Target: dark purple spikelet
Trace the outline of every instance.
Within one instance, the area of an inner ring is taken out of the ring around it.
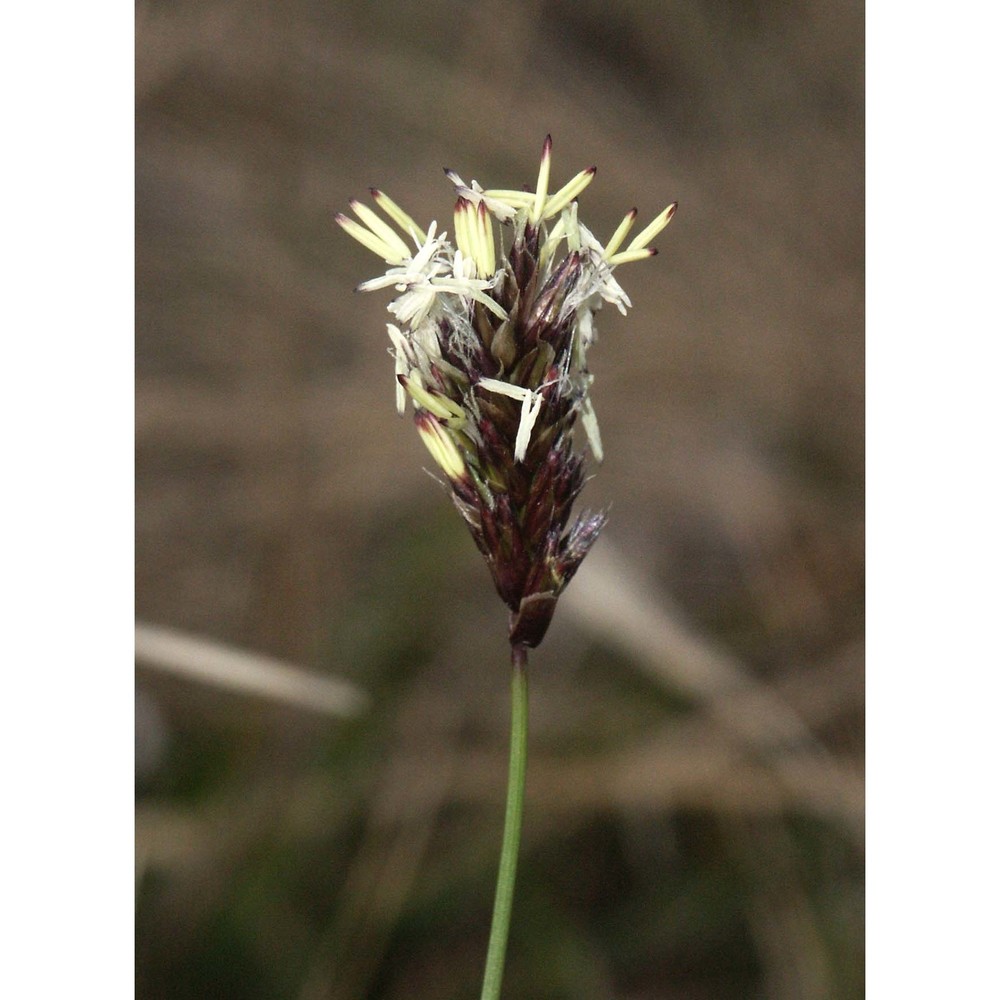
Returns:
[[[649,241],[668,223],[676,206],[672,204],[621,251],[637,213],[629,212],[605,247],[578,221],[576,198],[593,179],[595,167],[581,172],[555,194],[547,193],[552,141],[546,137],[536,191],[485,190],[474,181],[468,186],[452,171],[445,171],[458,192],[453,243],[431,225],[426,233],[379,189],[370,189],[376,203],[414,245],[415,249],[377,214],[356,200],[349,204],[361,223],[338,214],[339,225],[390,265],[385,275],[359,285],[361,290],[392,287],[399,293],[388,308],[397,321],[388,325],[397,378],[397,407],[402,414],[407,396],[412,399],[418,432],[450,484],[453,500],[487,562],[497,590],[510,612],[509,638],[513,646],[536,647],[545,635],[559,596],[598,537],[607,515],[585,512],[572,521],[572,507],[584,484],[584,459],[574,444],[579,421],[597,461],[603,457],[592,403],[586,353],[596,338],[593,314],[607,301],[624,313],[630,301],[611,273],[617,266],[653,256]],[[502,227],[498,253],[493,231],[494,218]]]

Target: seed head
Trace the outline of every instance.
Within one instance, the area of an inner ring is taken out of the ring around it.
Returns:
[[[432,222],[425,231],[383,191],[371,188],[372,198],[390,222],[357,200],[349,202],[358,222],[340,213],[335,218],[347,233],[386,262],[385,273],[358,286],[363,291],[391,288],[397,293],[387,308],[396,322],[387,325],[395,367],[397,409],[402,415],[409,397],[420,436],[448,482],[452,497],[488,565],[498,592],[510,611],[509,639],[512,645],[534,647],[544,638],[558,599],[606,523],[606,514],[585,512],[571,522],[572,507],[584,483],[584,459],[574,437],[578,419],[595,460],[604,456],[590,391],[593,380],[586,357],[597,336],[594,315],[606,301],[624,313],[632,304],[612,273],[619,266],[656,255],[648,243],[671,221],[677,203],[669,205],[622,250],[639,213],[632,208],[604,247],[579,220],[577,199],[595,177],[596,167],[582,171],[550,195],[552,143],[546,136],[535,190],[483,189],[474,179],[468,186],[452,169],[444,171],[456,190],[453,241]]]

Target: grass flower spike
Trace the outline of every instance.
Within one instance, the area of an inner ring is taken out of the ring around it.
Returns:
[[[345,231],[389,265],[384,274],[362,283],[358,290],[394,289],[387,329],[394,361],[397,411],[402,415],[409,399],[420,438],[449,483],[453,500],[487,562],[497,590],[509,610],[512,675],[511,751],[505,822],[482,1000],[499,999],[512,906],[525,786],[528,717],[527,650],[542,642],[560,596],[605,525],[606,514],[585,512],[572,521],[572,508],[585,480],[582,444],[575,439],[578,422],[597,462],[603,455],[591,393],[588,353],[596,338],[595,314],[607,301],[624,314],[632,304],[614,274],[617,267],[656,255],[649,243],[669,222],[677,205],[671,204],[622,249],[639,213],[631,208],[604,247],[579,220],[577,199],[594,179],[596,168],[585,169],[550,194],[552,138],[546,137],[534,190],[487,189],[446,169],[457,195],[452,240],[432,222],[425,231],[380,189],[370,189],[373,200],[389,221],[354,199],[349,204],[358,221],[339,213],[336,218]]]
[[[588,353],[596,338],[594,315],[606,301],[625,313],[631,302],[614,275],[617,267],[654,256],[650,241],[668,224],[676,206],[671,204],[622,249],[638,213],[632,208],[604,247],[578,219],[577,199],[594,179],[596,168],[585,169],[551,193],[551,138],[546,138],[534,190],[485,189],[446,169],[457,195],[452,239],[433,222],[424,230],[382,190],[370,189],[378,213],[355,199],[349,203],[356,220],[339,213],[337,220],[344,230],[389,265],[385,273],[359,285],[360,291],[394,289],[388,332],[395,364],[397,409],[402,413],[410,399],[421,438],[449,482],[454,502],[485,558],[498,592],[510,611],[509,638],[513,646],[536,647],[546,632],[558,599],[605,523],[605,514],[584,512],[571,524],[572,507],[584,483],[584,460],[573,439],[578,422],[597,462],[603,454],[591,393]]]

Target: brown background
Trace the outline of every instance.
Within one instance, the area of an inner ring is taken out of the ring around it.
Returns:
[[[681,205],[654,258],[618,273],[635,306],[627,319],[605,309],[592,364],[606,459],[583,495],[587,506],[611,505],[611,525],[560,606],[546,644],[533,656],[528,812],[505,995],[534,998],[818,998],[862,996],[863,264],[862,5],[752,2],[402,4],[182,0],[139,5],[137,21],[137,615],[142,620],[225,641],[359,683],[372,699],[364,718],[348,722],[140,669],[138,675],[138,989],[141,997],[456,998],[477,995],[500,835],[508,705],[504,612],[478,554],[442,491],[422,471],[429,462],[410,423],[396,418],[385,328],[387,295],[351,292],[380,262],[338,231],[332,216],[372,184],[384,188],[419,220],[450,228],[452,194],[441,167],[498,187],[533,183],[543,135],[554,135],[553,183],[597,163],[580,215],[604,239],[633,204],[645,221],[672,199]]]

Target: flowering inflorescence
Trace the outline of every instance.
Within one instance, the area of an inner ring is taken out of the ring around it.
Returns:
[[[587,354],[596,338],[594,314],[606,301],[625,313],[632,303],[613,275],[617,266],[656,255],[649,242],[668,224],[677,206],[672,203],[622,249],[638,215],[635,208],[628,212],[605,246],[579,220],[577,198],[593,179],[597,168],[582,171],[550,195],[551,137],[546,137],[535,190],[483,189],[474,179],[468,186],[454,171],[445,170],[457,193],[452,241],[432,222],[426,232],[383,191],[371,189],[373,200],[395,227],[357,199],[349,203],[359,222],[338,213],[338,224],[389,265],[384,275],[362,283],[358,290],[393,289],[398,293],[388,308],[396,322],[387,324],[395,366],[397,411],[402,414],[411,398],[421,438],[450,483],[453,499],[487,562],[499,594],[511,611],[510,640],[514,646],[536,646],[544,636],[557,600],[604,525],[606,514],[585,512],[569,527],[572,506],[584,483],[583,457],[573,446],[573,431],[578,417],[595,458],[600,462],[603,452],[590,392]],[[494,222],[508,235],[497,240]]]

